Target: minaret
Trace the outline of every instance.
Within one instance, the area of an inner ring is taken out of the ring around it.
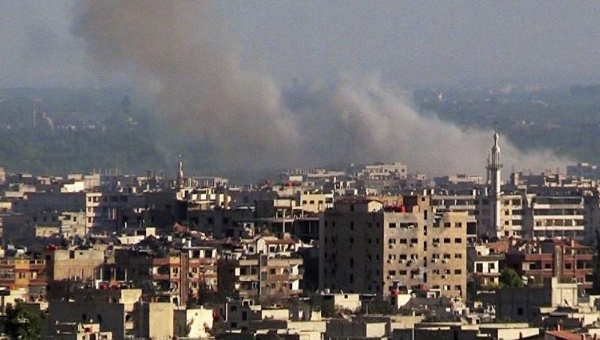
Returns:
[[[499,135],[496,130],[494,133],[494,144],[491,150],[491,153],[488,159],[488,163],[487,167],[488,173],[488,181],[489,189],[488,194],[491,206],[491,214],[490,219],[491,223],[488,230],[497,236],[502,236],[500,234],[503,227],[501,222],[501,201],[500,203],[501,195],[501,171],[502,165],[500,161],[500,148],[498,144]],[[494,228],[494,230],[489,230],[489,229]]]
[[[184,176],[183,167],[183,163],[181,155],[179,156],[178,171],[176,181],[176,187],[177,189],[181,189],[183,188]]]

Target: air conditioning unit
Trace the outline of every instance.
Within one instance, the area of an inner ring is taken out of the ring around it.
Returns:
[[[449,260],[445,259],[441,262],[444,263],[448,263],[448,261]]]
[[[392,263],[392,261],[388,259],[387,262],[388,263]]]
[[[393,247],[393,244],[390,244],[389,247],[389,249],[393,249],[394,245]]]
[[[440,260],[436,259],[432,259],[431,263],[432,261],[432,263],[436,263]]]
[[[433,245],[434,247],[438,247],[438,243],[434,243]]]
[[[393,277],[394,276],[389,276],[388,274],[387,279],[392,279]]]
[[[399,259],[399,263],[405,263],[405,260],[401,259],[400,261]]]
[[[447,278],[447,274],[446,276],[445,274],[440,277],[443,279]]]
[[[410,247],[414,247],[417,245],[414,243],[410,243]]]

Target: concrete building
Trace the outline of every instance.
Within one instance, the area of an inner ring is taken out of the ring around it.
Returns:
[[[496,291],[495,299],[496,315],[496,319],[509,319],[518,322],[531,322],[540,316],[540,308],[545,307],[576,306],[578,303],[578,288],[576,283],[559,283],[558,278],[552,277],[544,280],[543,286],[531,287],[508,287]]]
[[[272,236],[261,235],[252,239],[241,241],[242,249],[224,254],[219,262],[219,283],[223,290],[235,292],[241,298],[252,298],[256,299],[273,298],[287,298],[301,294],[301,283],[303,276],[303,259],[296,253],[298,249],[298,241],[294,239],[282,239]]]
[[[26,301],[37,301],[41,299],[45,299],[47,282],[46,263],[45,259],[36,259],[28,257],[4,257],[0,259],[0,286],[4,287],[10,290],[23,289],[26,294]]]
[[[170,302],[138,302],[135,306],[134,336],[137,338],[150,339],[172,339],[174,335],[174,305]]]
[[[128,336],[134,336],[134,323],[135,317],[134,310],[134,306],[142,296],[142,291],[139,289],[126,289],[122,290],[91,290],[79,291],[71,295],[71,300],[53,300],[49,301],[48,315],[48,324],[53,325],[59,323],[99,323],[101,332],[111,332],[115,339],[124,339]],[[172,329],[172,312],[171,317],[167,323],[166,327]],[[164,324],[164,318],[160,323]]]
[[[404,205],[399,207],[384,206],[381,201],[365,199],[344,199],[336,201],[335,209],[325,212],[320,239],[320,285],[321,289],[341,290],[351,293],[370,293],[388,296],[395,291],[422,290],[431,290],[445,296],[457,296],[466,297],[466,241],[467,213],[448,212],[438,216],[433,215],[428,197],[404,197]]]
[[[506,265],[513,268],[522,276],[535,282],[541,282],[545,279],[555,277],[559,278],[562,282],[568,282],[577,284],[580,290],[584,291],[592,288],[592,274],[593,270],[592,263],[594,248],[582,245],[574,240],[549,240],[541,242],[533,241],[522,242],[514,245],[510,248],[506,255]]]
[[[100,330],[100,325],[97,323],[73,322],[71,323],[59,323],[55,325],[55,334],[51,334],[53,339],[64,340],[113,340],[112,332],[104,332]]]
[[[216,248],[207,246],[195,246],[187,244],[180,249],[168,248],[161,248],[157,246],[157,251],[149,248],[131,249],[119,249],[115,251],[115,260],[116,268],[124,270],[126,279],[143,288],[145,292],[157,299],[170,301],[177,306],[185,306],[190,297],[197,298],[202,291],[217,291],[217,264],[218,256]]]
[[[326,331],[324,335],[324,339],[329,340],[358,339],[383,339],[390,335],[390,330],[389,323],[377,320],[370,320],[366,318],[357,318],[355,317],[350,320],[344,319],[334,319],[327,322]]]
[[[480,244],[469,245],[467,249],[467,270],[469,274],[469,280],[475,291],[497,287],[499,287],[500,269],[500,264],[505,258],[505,254],[501,253],[493,253],[486,243]]]
[[[582,162],[575,165],[567,165],[567,175],[569,176],[594,180],[600,179],[600,171],[597,165],[593,165],[588,163]]]
[[[200,307],[201,308],[174,309],[174,335],[179,337],[198,338],[207,338],[211,336],[209,332],[213,327],[213,309]]]
[[[47,273],[49,281],[60,280],[79,280],[83,281],[101,279],[102,277],[102,268],[105,262],[105,248],[100,248],[96,249],[92,248],[79,248],[75,247],[68,249],[57,249],[53,247],[45,249],[44,254],[47,265]]]
[[[572,238],[580,240],[584,240],[586,235],[586,210],[585,201],[583,196],[551,196],[537,195],[529,198],[525,206],[523,229],[525,234],[530,238],[541,239],[564,238]]]

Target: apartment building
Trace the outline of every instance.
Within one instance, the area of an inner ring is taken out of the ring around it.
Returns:
[[[504,194],[498,197],[498,227],[492,228],[492,223],[491,216],[494,206],[489,198],[485,195],[479,197],[478,205],[477,222],[479,230],[478,235],[505,237],[512,237],[519,238],[528,236],[525,229],[526,209],[528,202],[535,195],[531,194],[525,194],[515,193],[513,194]]]
[[[438,215],[434,215],[427,196],[404,197],[404,203],[401,207],[385,206],[380,200],[351,198],[336,201],[335,209],[325,212],[320,239],[321,246],[320,265],[320,288],[355,293],[374,293],[386,296],[398,291],[419,290],[426,290],[445,296],[457,296],[466,297],[466,272],[467,212],[448,212]]]
[[[475,291],[483,289],[483,290],[499,286],[500,270],[500,263],[504,261],[505,257],[504,253],[495,253],[492,248],[489,247],[487,243],[470,245],[467,249],[467,268],[469,275],[469,282],[472,284]]]
[[[99,323],[101,332],[111,332],[114,339],[122,339],[134,337],[137,328],[136,316],[139,314],[136,309],[136,304],[142,297],[142,291],[139,289],[106,289],[102,290],[96,289],[85,289],[83,290],[76,290],[70,294],[69,299],[55,299],[49,301],[48,314],[48,319],[49,325],[54,325],[60,323]],[[166,327],[172,327],[173,319],[168,320],[162,320]]]
[[[529,196],[524,208],[524,218],[523,225],[524,233],[531,238],[541,239],[564,238],[574,238],[580,240],[585,239],[586,233],[585,227],[586,221],[586,211],[585,200],[583,196],[551,196],[535,195],[537,196]]]
[[[303,260],[297,253],[299,241],[295,239],[261,235],[252,239],[242,240],[238,248],[225,254],[219,263],[219,283],[224,290],[235,292],[241,298],[261,299],[270,298],[287,298],[302,294],[301,283],[303,276]]]
[[[185,245],[179,249],[157,244],[151,247],[146,247],[141,245],[134,249],[119,249],[115,251],[115,264],[117,269],[122,269],[126,279],[143,288],[145,293],[148,293],[158,299],[171,301],[177,305],[185,306],[189,297],[198,298],[203,291],[217,291],[217,264],[218,254],[216,248],[208,246],[194,246],[190,244]]]
[[[555,239],[557,240],[533,241],[528,241],[520,242],[511,246],[506,256],[506,262],[508,266],[513,268],[523,277],[534,282],[541,282],[545,279],[553,277],[557,277],[561,282],[577,283],[580,290],[587,290],[591,288],[592,284],[592,274],[593,270],[592,263],[594,248],[580,244],[575,240]]]
[[[49,281],[62,280],[78,280],[82,281],[93,280],[102,278],[103,266],[105,262],[105,248],[96,249],[84,247],[74,247],[67,249],[57,249],[56,247],[50,246],[44,250],[44,254],[48,269],[47,273]]]
[[[46,268],[46,261],[43,259],[36,259],[28,257],[4,257],[0,259],[0,286],[5,287],[11,290],[18,289],[24,289],[27,293],[29,300],[33,301],[45,297],[47,281]]]
[[[235,292],[239,298],[259,299],[272,298],[287,298],[300,295],[302,292],[300,285],[302,278],[302,268],[303,260],[299,257],[271,257],[264,254],[258,255],[246,255],[236,259],[225,259],[219,262],[219,280],[223,281],[222,285],[229,286],[229,291]]]
[[[465,190],[449,191],[444,189],[433,193],[430,198],[431,203],[434,213],[439,214],[447,212],[463,212],[467,214],[467,234],[471,239],[475,239],[477,236],[477,229],[478,221],[482,215],[480,211],[480,198],[478,190],[471,188],[472,189]]]

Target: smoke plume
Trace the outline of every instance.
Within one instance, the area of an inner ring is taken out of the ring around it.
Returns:
[[[340,81],[333,86],[318,84],[282,89],[266,74],[255,72],[241,62],[235,46],[222,30],[220,19],[214,16],[207,4],[196,1],[119,1],[91,0],[77,5],[74,33],[85,40],[88,54],[97,68],[112,74],[127,74],[136,87],[152,91],[156,99],[156,109],[163,124],[158,140],[173,146],[194,145],[195,154],[188,157],[200,159],[218,169],[299,166],[307,167],[344,162],[401,161],[409,165],[409,170],[437,174],[464,172],[483,173],[487,155],[492,145],[492,131],[463,131],[455,126],[431,117],[424,117],[411,108],[407,95],[401,90],[383,83],[375,77],[359,80]],[[501,145],[505,162],[518,168],[548,169],[565,163],[548,152],[523,154],[503,139]]]

